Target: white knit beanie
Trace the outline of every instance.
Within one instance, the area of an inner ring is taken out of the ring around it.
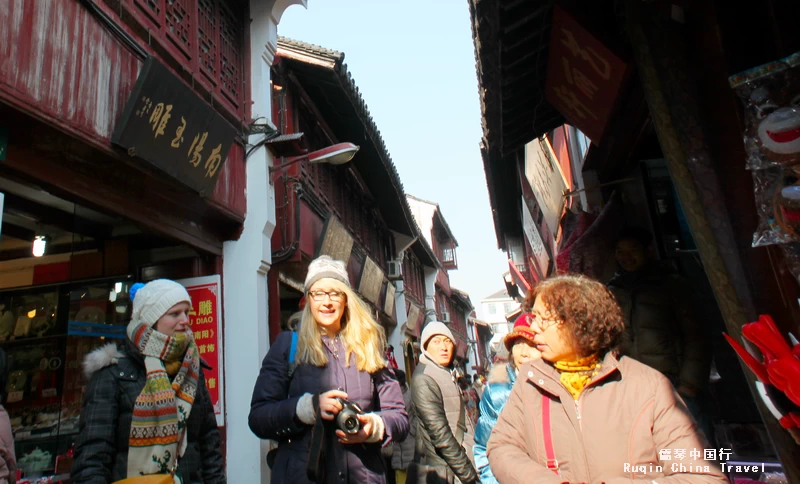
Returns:
[[[191,306],[191,299],[185,288],[180,284],[174,281],[165,279],[160,279],[149,282],[132,295],[133,299],[133,304],[132,319],[152,326],[175,305],[182,302],[188,302]]]
[[[321,279],[328,278],[338,280],[351,288],[346,267],[343,261],[334,260],[325,254],[311,261],[309,265],[308,271],[304,286],[304,290],[308,292],[312,285]]]
[[[455,344],[455,340],[451,331],[444,323],[437,321],[430,321],[423,329],[420,340],[423,349],[425,349],[429,340],[437,335],[443,335],[447,337]]]

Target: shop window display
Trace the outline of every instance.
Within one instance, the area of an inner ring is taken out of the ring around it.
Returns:
[[[5,389],[5,406],[10,418],[19,469],[26,478],[68,473],[71,460],[70,450],[77,435],[83,390],[86,384],[81,364],[86,354],[113,339],[123,339],[131,311],[128,291],[132,283],[127,277],[80,283],[73,283],[0,291],[0,344],[8,355],[8,382]]]

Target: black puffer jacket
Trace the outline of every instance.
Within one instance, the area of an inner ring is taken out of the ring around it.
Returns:
[[[412,378],[411,389],[417,424],[415,457],[408,470],[408,482],[418,484],[452,483],[456,477],[464,484],[478,482],[478,475],[471,460],[473,450],[474,436],[471,426],[467,425],[464,407],[460,390],[451,372],[432,361],[423,353]]]
[[[668,266],[660,266],[654,263],[635,273],[618,273],[608,285],[621,306],[627,327],[621,352],[659,371],[670,379],[677,388],[682,385],[697,391],[703,391],[708,381],[712,354],[708,349],[709,342],[708,331],[696,318],[691,295],[686,289],[686,282],[675,274]]]
[[[76,442],[76,453],[71,475],[71,482],[78,484],[104,484],[127,478],[128,444],[134,404],[145,384],[146,374],[143,357],[126,338],[126,342],[117,348],[111,344],[94,351],[87,358],[85,365],[86,374],[91,376],[84,395],[80,423],[80,433]],[[185,483],[224,484],[226,480],[223,460],[220,450],[220,436],[203,372],[201,368],[197,391],[188,422],[187,448],[179,463],[179,471]]]

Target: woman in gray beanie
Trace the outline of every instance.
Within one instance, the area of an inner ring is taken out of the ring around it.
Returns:
[[[176,282],[163,279],[153,281],[145,285],[135,284],[130,291],[133,307],[132,319],[127,328],[127,339],[119,346],[112,343],[98,349],[88,355],[84,363],[84,370],[89,382],[85,392],[71,480],[75,483],[105,484],[123,479],[148,475],[173,473],[177,459],[178,467],[171,481],[189,484],[201,483],[210,484],[226,483],[224,464],[220,449],[220,436],[202,368],[209,368],[200,357],[189,323],[190,297],[185,288]]]
[[[478,475],[472,462],[474,439],[472,424],[466,417],[460,389],[452,366],[455,348],[453,336],[449,328],[441,322],[435,321],[428,323],[423,329],[420,341],[423,348],[419,363],[414,372],[411,384],[412,397],[418,422],[415,457],[408,469],[408,484],[452,484],[456,479],[465,484],[479,482]]]
[[[385,337],[383,329],[373,318],[367,306],[351,288],[344,263],[322,255],[310,263],[305,283],[306,303],[297,333],[281,332],[265,357],[253,394],[249,419],[250,428],[259,438],[279,441],[272,465],[272,482],[299,484],[311,482],[362,483],[384,483],[386,470],[380,448],[405,439],[408,429],[408,418],[399,384],[388,368],[384,355]],[[353,402],[361,411],[349,432],[345,432],[339,414],[349,405],[345,402]],[[296,352],[292,347],[296,337]]]

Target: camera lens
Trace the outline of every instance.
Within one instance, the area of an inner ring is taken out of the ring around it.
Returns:
[[[351,415],[346,418],[343,423],[343,431],[349,434],[354,434],[358,433],[360,427],[360,423],[358,419],[357,419],[355,415]]]

